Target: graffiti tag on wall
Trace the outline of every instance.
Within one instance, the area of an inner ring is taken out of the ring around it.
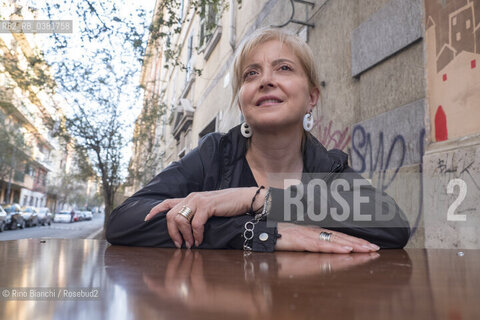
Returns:
[[[429,105],[431,124],[431,135],[436,142],[464,136],[480,132],[480,111],[478,107],[480,100],[480,0],[450,0],[446,1],[430,0],[425,0],[426,31],[425,36],[427,52],[427,87],[429,99]]]

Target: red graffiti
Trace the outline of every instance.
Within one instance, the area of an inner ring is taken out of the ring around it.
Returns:
[[[436,141],[443,141],[448,140],[447,123],[446,115],[441,105],[437,108],[437,110],[435,116],[435,135]]]
[[[474,59],[475,60],[471,60],[471,69],[474,69],[476,66],[476,60]]]
[[[323,117],[320,117],[317,121],[316,119],[314,126],[317,138],[327,149],[337,149],[344,150],[351,140],[351,136],[349,133],[349,129],[348,127],[342,130],[333,130],[332,127],[333,121],[330,120],[327,125],[323,125]]]

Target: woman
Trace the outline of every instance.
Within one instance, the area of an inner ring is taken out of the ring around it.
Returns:
[[[376,223],[356,222],[352,217],[333,223],[332,214],[321,221],[304,219],[301,207],[297,206],[296,219],[286,212],[285,199],[302,188],[284,190],[270,180],[269,175],[288,173],[296,179],[305,181],[305,174],[327,173],[327,177],[316,182],[330,181],[333,174],[349,174],[341,193],[351,206],[355,200],[352,174],[355,179],[362,179],[347,166],[347,155],[338,150],[327,151],[308,131],[314,126],[311,114],[319,99],[319,83],[312,53],[308,45],[297,37],[278,29],[261,29],[244,41],[234,62],[233,96],[246,120],[243,124],[232,129],[226,134],[212,133],[203,138],[198,147],[160,173],[148,184],[112,212],[106,231],[107,240],[113,244],[144,246],[170,247],[229,248],[262,251],[282,250],[343,253],[376,251],[380,248],[401,248],[408,242],[409,227],[401,211],[391,198],[384,194],[379,198],[373,187],[365,183],[361,184],[362,194],[377,195],[375,202],[363,207],[362,211],[389,210],[390,220]],[[301,198],[301,204],[313,201],[315,208],[327,203],[331,205],[331,200],[321,201],[317,195],[313,197],[307,192]],[[320,227],[329,226],[328,230]]]

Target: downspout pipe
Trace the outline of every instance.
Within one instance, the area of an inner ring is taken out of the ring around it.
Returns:
[[[236,0],[231,0],[229,1],[230,25],[230,29],[229,42],[231,47],[233,51],[235,51],[236,43]]]

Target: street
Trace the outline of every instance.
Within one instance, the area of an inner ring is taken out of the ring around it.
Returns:
[[[6,230],[0,233],[0,241],[7,240],[13,240],[31,238],[49,238],[72,239],[83,239],[95,236],[103,226],[104,218],[104,214],[94,214],[92,220],[88,221],[83,221],[71,223],[53,223],[49,226],[38,226],[29,228],[12,230]]]

